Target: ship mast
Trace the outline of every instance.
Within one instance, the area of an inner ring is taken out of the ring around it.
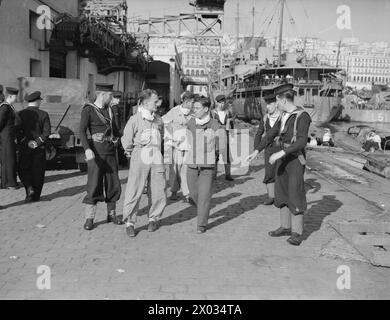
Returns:
[[[282,66],[281,65],[282,44],[283,24],[283,15],[285,0],[280,0],[281,5],[280,14],[280,20],[279,37],[278,54],[278,67]]]

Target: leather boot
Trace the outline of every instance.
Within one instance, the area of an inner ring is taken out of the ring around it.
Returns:
[[[301,244],[302,240],[302,236],[297,233],[293,232],[291,235],[291,237],[287,239],[287,243],[288,241],[291,245],[298,246]]]
[[[273,205],[274,201],[274,199],[272,198],[268,198],[263,204],[267,206],[272,205]]]
[[[276,237],[287,236],[291,235],[291,229],[288,229],[280,227],[279,228],[273,231],[270,231],[269,234],[272,237]]]
[[[93,230],[94,226],[94,220],[92,219],[87,219],[84,225],[84,229],[88,231],[89,231]]]
[[[108,212],[107,219],[107,223],[111,223],[111,222],[115,224],[116,225],[123,225],[124,223],[121,218],[119,218],[116,214],[115,210],[111,210],[113,211]]]

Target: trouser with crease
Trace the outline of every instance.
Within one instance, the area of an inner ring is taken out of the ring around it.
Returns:
[[[195,203],[197,207],[197,213],[198,227],[206,227],[208,223],[212,194],[213,183],[214,181],[215,167],[193,167],[189,166],[187,172],[187,179],[190,195],[190,196]]]

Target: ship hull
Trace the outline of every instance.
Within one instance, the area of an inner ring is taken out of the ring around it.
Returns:
[[[344,109],[341,116],[343,120],[344,119],[353,122],[376,123],[390,123],[390,110],[371,110],[349,109]]]
[[[311,103],[307,105],[307,99],[303,96],[301,97],[295,97],[294,104],[305,109],[309,114],[313,122],[322,123],[331,121],[336,115],[335,110],[340,104],[340,98],[336,97],[325,97],[317,96],[311,97]],[[266,104],[263,99],[251,97],[239,98],[234,100],[233,105],[233,111],[240,119],[248,121],[262,119],[266,111]]]

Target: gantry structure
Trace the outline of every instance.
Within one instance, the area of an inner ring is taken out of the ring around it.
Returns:
[[[165,15],[159,18],[151,17],[147,19],[138,19],[134,21],[136,25],[136,34],[147,34],[149,38],[170,39],[176,42],[178,47],[192,47],[191,55],[196,55],[201,58],[202,63],[200,67],[203,69],[202,76],[198,76],[186,75],[183,80],[184,84],[195,84],[200,85],[215,86],[216,84],[210,77],[212,67],[218,66],[218,75],[222,74],[222,45],[224,22],[224,7],[226,0],[198,0],[188,2],[193,8],[193,12],[181,13],[178,15]],[[205,61],[210,61],[211,58],[216,61],[212,66]]]

